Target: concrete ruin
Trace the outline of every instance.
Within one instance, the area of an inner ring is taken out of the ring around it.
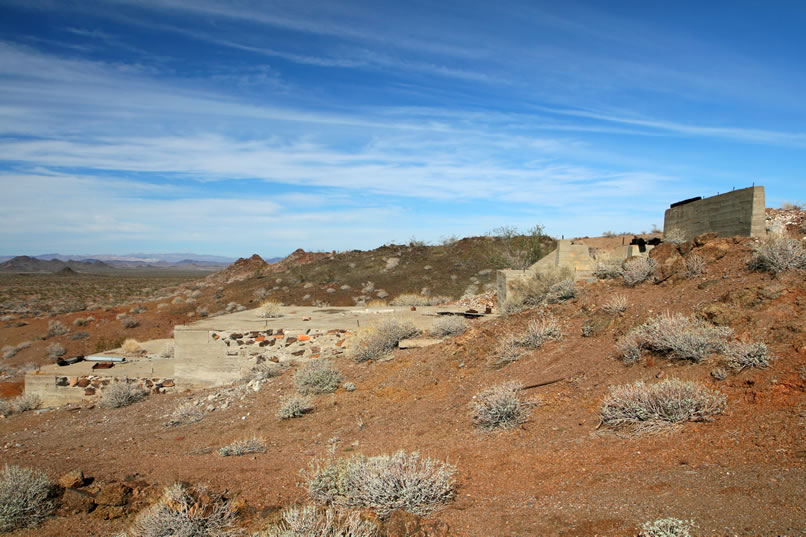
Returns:
[[[26,374],[25,391],[40,396],[43,406],[98,401],[106,387],[116,382],[128,382],[156,393],[224,386],[239,382],[259,363],[266,361],[282,363],[320,358],[336,358],[347,353],[353,335],[360,329],[392,316],[410,323],[427,333],[438,314],[464,314],[464,309],[453,307],[419,307],[414,311],[408,307],[366,308],[356,307],[283,307],[283,316],[276,318],[261,318],[257,309],[204,319],[174,328],[174,356],[164,357],[161,352],[171,340],[159,340],[141,343],[144,352],[121,360],[122,351],[118,349],[89,357],[84,361],[63,365],[52,364]],[[425,340],[409,342],[406,346],[414,347],[423,345]],[[428,340],[432,344],[440,340]]]
[[[683,234],[685,240],[690,240],[700,234],[713,232],[722,237],[742,236],[761,237],[766,236],[765,209],[765,194],[763,186],[754,186],[706,198],[694,198],[673,204],[665,211],[664,224],[664,235],[676,230]]]
[[[588,246],[580,240],[559,240],[556,248],[536,263],[525,270],[506,269],[497,271],[497,287],[499,307],[505,303],[518,281],[534,277],[535,274],[566,271],[576,281],[593,277],[594,272],[599,263],[606,263],[620,264],[628,258],[638,256],[646,256],[655,246],[646,243],[623,245],[610,250],[600,249]]]

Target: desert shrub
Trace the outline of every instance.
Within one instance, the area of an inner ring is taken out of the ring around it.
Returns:
[[[184,298],[177,296],[170,302],[175,305],[181,304],[185,302]]]
[[[546,295],[546,303],[553,304],[562,302],[576,298],[578,291],[576,285],[573,279],[566,279],[555,284],[550,287]]]
[[[794,202],[788,201],[781,204],[780,209],[785,210],[793,210],[806,211],[806,203]]]
[[[563,294],[563,289],[568,290],[565,283],[558,287],[554,286],[570,279],[570,271],[566,269],[552,271],[531,273],[525,278],[516,280],[512,283],[510,291],[502,308],[503,312],[509,314],[514,313],[548,302],[553,288],[557,298]]]
[[[128,317],[127,313],[123,312],[122,313],[118,313],[116,316],[116,320],[122,320],[128,318]]]
[[[689,421],[708,421],[712,416],[723,413],[725,407],[725,397],[698,384],[676,379],[669,379],[648,386],[642,381],[638,381],[633,384],[612,387],[604,403],[601,413],[601,424],[614,428],[629,427],[638,432],[657,430],[671,425]]]
[[[256,535],[255,537],[374,537],[378,535],[378,529],[374,522],[362,519],[359,513],[355,512],[344,513],[333,509],[318,510],[314,507],[308,506],[301,509],[292,508],[283,512],[283,520],[279,523]]]
[[[685,233],[682,229],[674,228],[664,233],[663,241],[671,243],[677,245],[681,244],[686,241],[686,237]]]
[[[453,298],[446,296],[429,296],[414,294],[402,294],[394,298],[390,303],[394,306],[433,306],[443,304],[450,302]]]
[[[521,232],[513,227],[502,227],[492,230],[488,235],[488,239],[485,244],[486,256],[486,261],[489,266],[500,269],[510,268],[515,269],[526,269],[538,261],[544,256],[546,243],[552,241],[543,232],[543,226],[537,225],[525,232]]]
[[[255,453],[263,453],[267,450],[265,443],[262,439],[255,437],[244,439],[235,441],[219,449],[219,454],[224,457],[229,456],[240,456]]]
[[[176,407],[168,417],[169,417],[167,424],[169,426],[178,426],[197,422],[204,418],[205,413],[202,408],[189,402],[186,402]]]
[[[781,234],[771,234],[757,246],[748,264],[751,270],[769,272],[775,275],[779,273],[794,270],[806,270],[806,249],[801,241]]]
[[[403,339],[419,335],[419,331],[412,323],[393,318],[381,320],[381,321],[362,330],[356,337],[351,347],[351,358],[357,362],[361,362],[381,357],[387,354],[397,347],[398,343]]]
[[[538,349],[545,343],[550,340],[557,340],[561,339],[563,335],[559,323],[552,317],[542,317],[542,318],[530,320],[527,326],[526,333],[517,341],[521,346],[534,349]]]
[[[13,404],[10,400],[6,399],[0,399],[0,417],[6,417],[13,413]]]
[[[35,526],[51,514],[54,508],[54,503],[52,499],[54,486],[46,474],[36,470],[13,465],[5,464],[0,475],[0,533],[9,532],[19,528]]]
[[[4,359],[7,359],[11,358],[17,354],[17,351],[15,347],[10,345],[5,345],[2,349],[2,354]]]
[[[268,300],[261,303],[259,310],[259,316],[263,318],[278,318],[282,316],[282,304],[276,301],[272,300]]]
[[[516,337],[510,335],[501,340],[493,356],[489,361],[489,365],[494,368],[500,368],[518,360],[521,353]]]
[[[142,349],[139,342],[135,339],[131,338],[127,338],[123,343],[121,347],[122,351],[127,354],[135,354],[139,353]]]
[[[705,274],[707,270],[707,264],[704,258],[700,254],[692,253],[685,258],[684,262],[686,270],[686,276],[689,278],[694,278]]]
[[[476,395],[471,405],[474,423],[479,427],[485,430],[492,430],[498,428],[508,428],[515,427],[526,421],[529,415],[529,404],[520,399],[521,384],[513,382],[508,382],[484,390]]]
[[[140,323],[136,319],[132,318],[127,318],[122,323],[124,327],[125,328],[129,329],[137,327]]]
[[[613,314],[619,314],[625,312],[628,306],[627,300],[626,296],[622,295],[615,295],[611,297],[603,304],[602,308],[606,313]]]
[[[149,392],[132,384],[125,382],[115,382],[105,387],[99,403],[102,407],[109,408],[119,408],[128,406],[145,398]]]
[[[272,361],[264,361],[257,364],[252,368],[247,376],[247,380],[265,380],[282,375],[288,368],[287,364],[271,362]]]
[[[88,324],[86,320],[82,318],[77,318],[73,320],[73,325],[78,327],[82,327],[87,325]]]
[[[163,349],[160,353],[160,357],[163,358],[170,358],[174,357],[174,353],[175,349],[173,343],[167,343]]]
[[[622,276],[622,269],[620,263],[608,262],[597,262],[596,268],[594,269],[593,274],[596,278],[603,279],[616,279]]]
[[[190,489],[180,484],[174,484],[165,488],[161,497],[155,504],[141,512],[137,517],[130,531],[130,535],[138,537],[222,537],[235,535],[235,511],[228,501],[219,496],[211,494],[207,491]]]
[[[294,375],[294,382],[299,392],[304,395],[314,394],[329,393],[336,391],[343,378],[341,374],[330,362],[323,360],[312,360],[296,371]]]
[[[54,359],[58,358],[62,356],[67,353],[64,346],[59,343],[54,342],[48,345],[47,351],[49,358]]]
[[[656,265],[655,260],[648,257],[638,256],[627,259],[622,266],[622,275],[624,282],[627,286],[634,286],[653,278]]]
[[[135,307],[130,309],[129,313],[134,314],[139,314],[143,313],[147,311],[147,308],[141,305],[139,305]]]
[[[463,316],[447,315],[443,315],[436,318],[432,324],[431,331],[434,336],[441,337],[445,337],[461,335],[463,333],[467,330],[467,323]]]
[[[69,333],[69,329],[60,321],[56,320],[49,320],[48,325],[47,337],[55,337],[60,335],[64,335]]]
[[[710,353],[727,351],[727,339],[732,333],[731,328],[714,326],[700,319],[686,317],[680,314],[669,314],[668,312],[652,318],[631,330],[618,344],[622,360],[627,363],[633,363],[639,359],[643,350],[667,355],[673,359],[703,362]]]
[[[766,344],[762,343],[746,343],[738,342],[730,345],[727,350],[727,365],[732,369],[739,371],[749,367],[762,368],[768,367],[770,360],[774,359],[774,356],[770,355]]]
[[[79,331],[75,333],[71,336],[71,340],[81,340],[89,338],[89,333],[84,331]]]
[[[711,377],[718,381],[721,381],[727,378],[729,374],[725,368],[720,367],[713,369],[710,373]]]
[[[673,518],[666,518],[651,522],[647,522],[642,525],[639,537],[690,537],[690,530],[694,525],[692,521],[685,521]]]
[[[281,406],[276,415],[282,419],[290,419],[300,417],[314,409],[311,397],[294,394],[283,399]]]
[[[352,382],[348,381],[343,383],[342,388],[346,391],[351,392],[355,391],[358,387]]]
[[[308,471],[303,473],[306,478],[306,487],[313,500],[318,503],[331,504],[341,507],[370,508],[382,519],[396,510],[401,509],[420,516],[426,516],[455,497],[454,469],[452,465],[429,458],[421,458],[418,453],[408,454],[400,451],[390,456],[384,455],[369,457],[359,455],[349,459],[328,462],[324,464],[314,461]]]

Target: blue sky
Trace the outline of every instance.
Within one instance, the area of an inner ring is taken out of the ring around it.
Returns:
[[[663,223],[663,210],[676,200],[759,184],[766,186],[767,206],[806,199],[806,4],[799,2],[573,2],[378,1],[43,0],[0,0],[0,254],[194,251],[207,254],[280,256],[295,250],[369,249],[390,242],[482,234],[501,225],[524,229],[540,223],[554,236],[597,235],[605,231],[644,230]]]

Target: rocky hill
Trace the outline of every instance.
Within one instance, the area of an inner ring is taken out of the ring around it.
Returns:
[[[311,396],[312,409],[295,419],[281,419],[277,413],[299,389],[299,367],[250,383],[204,392],[153,395],[128,407],[109,409],[87,405],[38,413],[16,413],[0,422],[5,440],[0,448],[4,462],[37,468],[53,478],[66,477],[58,513],[24,535],[109,535],[130,527],[138,512],[158,498],[163,487],[177,481],[209,487],[194,512],[208,513],[220,494],[232,501],[236,525],[251,532],[278,522],[285,507],[313,504],[311,478],[318,468],[353,457],[418,453],[435,467],[455,473],[436,511],[378,517],[381,508],[369,506],[362,516],[379,524],[381,535],[462,536],[515,535],[582,536],[664,535],[641,529],[647,523],[693,520],[690,535],[801,535],[806,533],[806,511],[802,499],[806,477],[806,265],[771,273],[748,264],[762,245],[757,239],[701,237],[693,241],[656,248],[650,255],[656,266],[644,281],[628,287],[620,277],[578,283],[574,295],[489,321],[471,320],[466,331],[425,349],[396,350],[381,359],[355,362],[347,355],[331,363],[343,377],[335,392]],[[158,323],[201,315],[198,310],[260,303],[266,297],[292,302],[316,291],[316,300],[355,302],[431,287],[432,291],[457,297],[471,285],[480,290],[493,279],[479,255],[488,239],[476,238],[438,247],[386,246],[370,252],[326,254],[313,262],[276,271],[256,256],[239,261],[219,280],[202,280],[176,289],[135,317],[143,322],[129,333],[141,339],[160,330]],[[495,386],[499,395],[513,394],[522,406],[511,422],[479,411]],[[260,438],[266,451],[223,457],[218,451],[234,441]],[[168,427],[169,415],[179,408],[198,408],[199,420]],[[68,480],[70,470],[80,470],[94,482]],[[633,421],[618,421],[634,407]],[[676,423],[646,416],[680,417]],[[429,477],[413,488],[426,492]],[[74,315],[59,317],[69,327]],[[49,339],[66,343],[67,335]],[[113,320],[115,311],[101,313]]]
[[[97,273],[107,272],[113,270],[113,267],[99,260],[71,261],[64,261],[57,259],[44,260],[27,256],[18,256],[0,264],[0,272],[13,273],[54,273],[62,270],[68,268],[76,272]]]

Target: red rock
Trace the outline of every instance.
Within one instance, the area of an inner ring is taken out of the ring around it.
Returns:
[[[175,385],[175,383],[173,379],[166,379],[160,383],[161,387],[174,387]]]
[[[131,488],[121,483],[112,483],[102,487],[100,491],[96,496],[94,501],[97,505],[110,506],[123,506],[127,504],[131,494]]]
[[[77,381],[76,385],[79,387],[84,388],[88,387],[90,384],[90,380],[86,378],[82,378]]]
[[[342,340],[337,341],[336,345],[337,347],[341,347],[345,342],[345,340],[344,339],[340,339]]]
[[[306,335],[298,335],[297,338],[298,341],[308,341],[312,338],[310,336]]]
[[[87,387],[89,388],[86,388],[84,393],[88,396],[95,395],[96,391],[96,389],[91,387]]]
[[[293,337],[288,337],[285,342],[286,346],[288,346],[296,342],[297,340],[297,338]]]
[[[263,342],[266,339],[265,336],[259,336],[255,338],[255,341],[259,342]]]
[[[87,492],[83,490],[66,489],[62,495],[60,508],[58,513],[64,516],[75,514],[87,513],[91,511],[95,508],[95,504],[91,495]]]
[[[84,485],[85,478],[83,473],[80,469],[76,469],[69,472],[63,475],[59,479],[59,485],[66,489],[78,488]]]

